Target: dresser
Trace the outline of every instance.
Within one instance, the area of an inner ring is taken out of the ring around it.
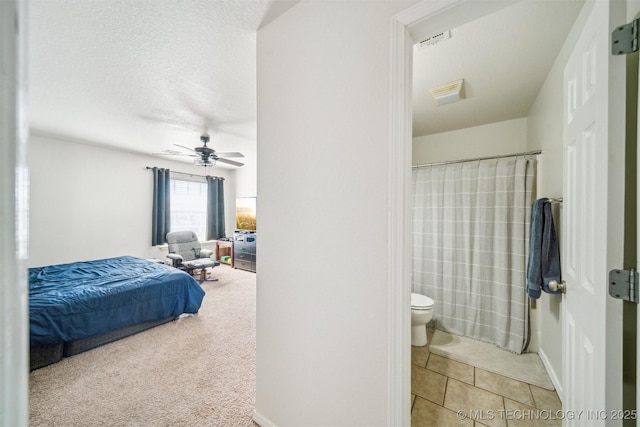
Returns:
[[[234,232],[233,253],[233,260],[235,268],[256,272],[256,232],[249,230],[237,230]]]

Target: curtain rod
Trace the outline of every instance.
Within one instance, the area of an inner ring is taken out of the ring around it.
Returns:
[[[207,175],[206,176],[202,175],[187,173],[185,173],[177,171],[170,170],[170,174],[179,174],[194,177],[200,177],[205,178],[208,176],[219,179],[224,179],[226,178],[222,177]],[[147,166],[146,168],[147,170],[151,170],[155,168]]]
[[[445,165],[452,164],[468,162],[487,160],[492,160],[496,159],[513,157],[528,156],[537,155],[542,153],[542,150],[536,150],[532,151],[505,155],[501,155],[486,157],[473,158],[457,160],[447,161],[428,163],[424,164],[412,165],[412,169],[426,167]]]

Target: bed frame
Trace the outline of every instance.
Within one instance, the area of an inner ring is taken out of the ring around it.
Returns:
[[[161,319],[144,321],[139,317],[137,323],[118,328],[104,332],[89,336],[76,334],[68,340],[62,339],[61,342],[50,344],[46,341],[52,342],[54,338],[48,338],[40,343],[33,341],[33,329],[32,333],[32,344],[30,350],[30,367],[32,371],[60,361],[62,358],[72,356],[155,327],[169,322],[177,318],[185,308],[167,313]],[[187,311],[198,311],[204,293],[197,282],[188,274],[168,266],[159,266],[147,260],[137,259],[130,257],[113,258],[114,261],[122,259],[128,263],[133,263],[133,268],[145,268],[155,274],[154,278],[156,283],[160,280],[164,283],[164,271],[157,269],[165,269],[170,276],[175,276],[176,272],[181,276],[186,276],[188,280],[183,277],[170,279],[173,286],[187,286],[191,289],[194,283],[197,291],[193,297],[193,290],[188,290],[189,296],[185,302],[190,307]],[[110,260],[99,260],[94,262],[103,264]],[[91,266],[92,260],[82,266]],[[31,269],[36,275],[40,269]],[[59,330],[60,325],[55,324],[58,326],[50,331]],[[40,326],[40,336],[43,336],[42,326]],[[90,283],[93,278],[89,278],[85,283]],[[132,275],[137,277],[137,270]],[[65,265],[51,267],[67,267]],[[46,277],[44,284],[48,283]],[[144,264],[148,262],[153,265]],[[127,319],[129,309],[127,308]],[[187,280],[186,284],[182,280]],[[169,305],[174,305],[173,301]]]
[[[168,317],[163,319],[146,322],[122,328],[117,330],[94,336],[69,342],[50,345],[38,346],[30,348],[30,371],[58,362],[64,357],[69,357],[121,339],[169,322],[175,319],[172,317]]]

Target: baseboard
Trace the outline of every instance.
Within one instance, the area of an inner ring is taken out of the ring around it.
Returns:
[[[539,349],[538,354],[550,378],[551,382],[552,382],[561,401],[565,401],[563,391],[562,384],[555,371],[552,367],[546,355],[542,349]]]
[[[253,419],[253,421],[259,425],[261,427],[277,427],[276,424],[275,424],[254,410]]]

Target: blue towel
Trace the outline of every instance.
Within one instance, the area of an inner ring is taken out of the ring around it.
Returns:
[[[559,284],[561,280],[560,253],[552,215],[551,206],[547,198],[542,198],[535,201],[532,205],[531,214],[529,255],[527,271],[527,291],[530,298],[535,299],[539,298],[543,289],[546,293],[555,294],[560,293],[560,290],[554,292],[550,290],[548,285],[551,280],[556,280]]]

